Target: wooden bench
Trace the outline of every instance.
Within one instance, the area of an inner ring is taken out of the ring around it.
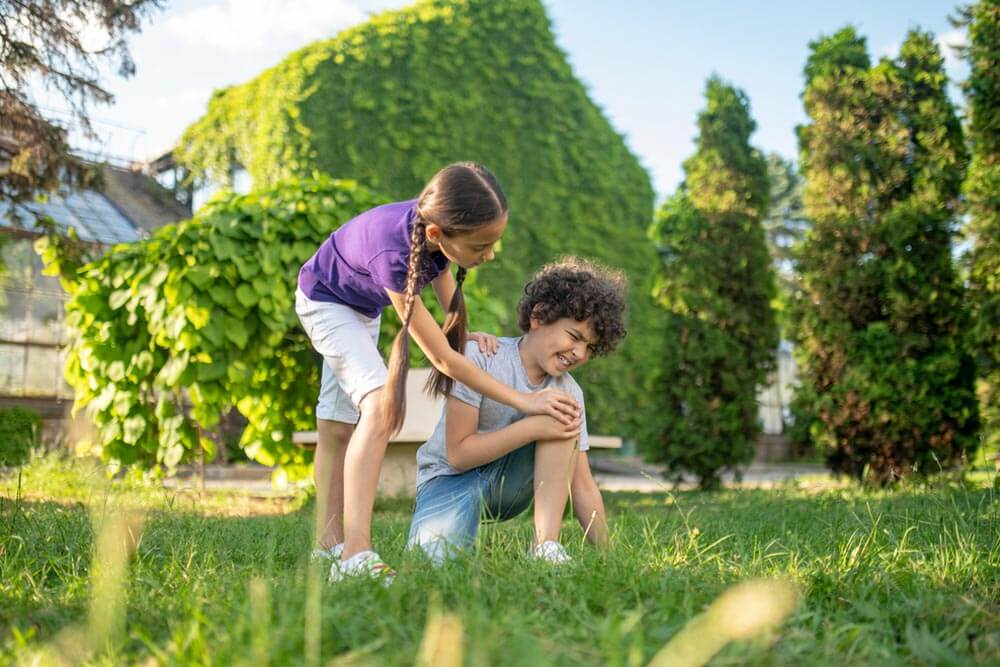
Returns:
[[[440,417],[444,403],[443,399],[429,396],[422,391],[430,372],[430,369],[411,369],[408,374],[406,391],[407,401],[407,412],[400,432],[390,440],[379,481],[379,493],[387,495],[412,495],[415,491],[416,463],[416,451],[431,435]],[[591,448],[617,449],[622,447],[622,439],[615,436],[589,435],[589,444]],[[315,448],[318,438],[317,431],[302,431],[293,434],[293,442],[302,447]]]

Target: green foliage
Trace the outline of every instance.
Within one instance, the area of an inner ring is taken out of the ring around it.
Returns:
[[[959,121],[946,93],[942,59],[931,34],[911,31],[896,58],[867,68],[863,39],[848,28],[814,43],[806,73],[805,107],[811,123],[799,129],[802,169],[806,178],[805,213],[814,225],[797,252],[803,285],[793,305],[798,358],[804,386],[800,407],[815,417],[809,428],[834,470],[883,484],[916,471],[928,473],[956,465],[974,449],[977,420],[971,360],[963,348],[962,289],[955,275],[951,254],[957,201],[966,158]]]
[[[686,181],[680,190],[663,205],[650,232],[660,249],[662,268],[655,287],[655,296],[666,311],[666,332],[671,344],[661,353],[662,375],[656,390],[664,414],[680,417],[667,422],[653,456],[677,469],[687,469],[699,475],[703,487],[717,486],[719,471],[751,460],[758,429],[756,391],[774,365],[778,336],[772,304],[776,290],[761,219],[767,208],[769,191],[766,162],[748,142],[755,125],[750,115],[748,101],[742,92],[714,77],[706,85],[707,108],[700,114],[696,153],[685,162]]]
[[[396,199],[414,197],[440,167],[457,160],[479,160],[495,172],[508,195],[512,213],[499,260],[476,271],[483,287],[508,305],[499,334],[516,332],[513,309],[523,284],[542,264],[566,253],[590,257],[626,271],[631,282],[629,335],[618,354],[588,364],[578,375],[587,393],[588,417],[595,432],[613,432],[646,440],[658,421],[651,398],[651,368],[664,343],[648,288],[655,255],[644,234],[654,212],[650,179],[576,78],[556,41],[540,0],[423,0],[404,10],[384,13],[335,37],[309,45],[247,83],[217,92],[203,117],[187,129],[174,155],[200,179],[226,181],[235,162],[246,167],[256,187],[265,187],[286,176],[309,174],[314,170],[359,180]],[[472,318],[472,329],[486,329],[485,323]]]
[[[982,0],[963,11],[968,30],[968,45],[967,55],[970,65],[970,77],[964,87],[970,110],[968,132],[973,152],[965,189],[969,222],[966,231],[973,241],[970,265],[970,297],[973,319],[970,335],[970,342],[979,367],[980,407],[984,424],[984,438],[988,451],[1000,452],[1000,75],[997,64],[1000,59],[1000,3],[996,0]]]
[[[202,446],[212,455],[214,444],[209,435],[221,416],[235,406],[250,421],[239,442],[249,457],[264,464],[286,466],[305,462],[306,453],[290,444],[292,430],[314,428],[314,407],[319,388],[318,358],[298,324],[293,305],[298,269],[336,227],[363,211],[386,201],[351,181],[334,181],[322,176],[314,180],[293,180],[244,196],[224,194],[202,209],[194,219],[162,228],[145,242],[118,246],[64,279],[70,294],[67,311],[70,345],[66,376],[76,393],[76,409],[86,407],[93,413],[105,458],[122,463],[157,463],[171,467]],[[472,288],[469,309],[486,320],[494,306]]]
[[[37,445],[41,426],[41,420],[37,413],[22,407],[0,409],[0,466],[19,466],[28,461],[33,447]]]

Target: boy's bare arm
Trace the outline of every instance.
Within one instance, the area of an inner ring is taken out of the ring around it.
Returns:
[[[497,431],[478,433],[478,423],[479,409],[456,398],[449,396],[446,407],[446,448],[449,465],[459,470],[465,471],[494,461],[527,443],[543,440],[567,439],[579,436],[580,424],[579,418],[566,425],[551,417],[543,415],[529,416]]]
[[[608,539],[608,527],[603,499],[599,488],[590,471],[589,460],[586,452],[580,452],[576,458],[576,462],[571,484],[571,495],[574,512],[589,542],[599,548],[607,545]]]

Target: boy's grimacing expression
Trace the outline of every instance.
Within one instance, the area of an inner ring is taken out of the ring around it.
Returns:
[[[428,224],[426,232],[428,245],[431,249],[439,249],[449,261],[467,269],[473,268],[494,259],[494,246],[503,236],[507,223],[508,216],[505,214],[496,220],[465,232],[447,234],[436,224]]]
[[[522,344],[529,378],[533,381],[542,379],[537,373],[558,377],[581,366],[590,359],[593,350],[592,346],[596,336],[589,319],[580,321],[564,316],[546,325],[536,318],[531,318],[531,329],[526,335]]]

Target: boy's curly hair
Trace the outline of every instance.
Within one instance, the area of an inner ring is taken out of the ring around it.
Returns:
[[[593,344],[592,356],[603,356],[613,351],[626,334],[624,319],[626,279],[623,273],[577,257],[565,257],[541,268],[524,287],[524,293],[518,305],[518,323],[523,332],[529,332],[532,316],[545,325],[564,317],[580,321],[590,320],[597,339]]]

